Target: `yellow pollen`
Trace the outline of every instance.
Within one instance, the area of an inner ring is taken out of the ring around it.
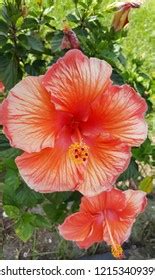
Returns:
[[[89,152],[89,148],[85,143],[81,142],[76,142],[72,144],[71,145],[69,148],[69,155],[72,160],[76,163],[80,163],[79,164],[86,162],[88,158]]]
[[[111,248],[111,252],[114,257],[118,259],[122,259],[124,257],[123,250],[120,244],[114,244]]]

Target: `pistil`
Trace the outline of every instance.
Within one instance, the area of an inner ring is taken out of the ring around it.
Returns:
[[[110,239],[111,243],[111,252],[114,257],[118,259],[123,259],[124,257],[123,249],[122,249],[121,245],[114,241],[114,239],[111,232],[111,229],[108,222],[106,210],[104,210],[104,212],[105,220],[106,224]]]

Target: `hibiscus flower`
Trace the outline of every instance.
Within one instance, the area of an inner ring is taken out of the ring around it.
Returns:
[[[147,108],[146,102],[134,89],[127,85],[120,86],[112,85],[110,78],[112,70],[111,66],[105,61],[94,58],[88,58],[79,50],[70,50],[54,64],[52,65],[44,76],[36,77],[27,77],[20,82],[11,90],[9,95],[2,105],[0,110],[1,122],[4,127],[4,132],[10,141],[11,145],[25,151],[21,156],[17,157],[16,161],[20,174],[29,186],[39,192],[47,192],[77,190],[88,196],[92,196],[110,188],[120,174],[127,168],[130,158],[130,146],[138,146],[145,140],[147,133],[147,128],[144,119],[144,114]]]
[[[139,191],[132,191],[134,190],[121,191],[114,188],[110,191],[106,192],[106,191],[94,197],[83,197],[81,203],[79,212],[73,214],[66,218],[63,224],[59,226],[59,231],[62,236],[67,240],[75,241],[77,245],[81,248],[89,248],[93,244],[97,242],[101,242],[105,241],[109,245],[111,245],[111,250],[114,257],[119,258],[123,258],[123,250],[121,244],[129,238],[131,231],[133,225],[137,216],[143,211],[145,207],[147,202],[146,197],[146,193]]]

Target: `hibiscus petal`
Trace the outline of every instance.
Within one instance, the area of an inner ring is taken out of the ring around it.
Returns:
[[[147,105],[144,99],[140,96],[138,94],[134,89],[127,85],[121,86],[110,86],[105,94],[104,93],[100,101],[100,103],[93,108],[94,111],[91,117],[92,119],[88,122],[89,126],[85,125],[86,127],[84,128],[87,134],[87,136],[91,128],[91,123],[98,122],[98,129],[102,127],[103,131],[110,133],[112,136],[117,138],[131,146],[138,146],[146,139],[147,135],[147,126],[144,120],[144,114],[147,109]]]
[[[79,184],[78,190],[82,193],[87,196],[93,196],[102,192],[106,190],[111,189],[113,184],[116,180],[119,175],[126,169],[129,163],[130,157],[130,149],[122,144],[116,139],[106,139],[103,137],[94,138],[90,144],[89,142],[90,149],[88,161],[86,169],[85,174],[84,182],[80,185]]]
[[[53,65],[49,69],[45,75],[43,79],[43,84],[46,89],[50,92],[52,97],[52,101],[57,105],[57,107],[83,117],[87,110],[88,105],[95,100],[95,98],[102,94],[109,84],[112,70],[110,65],[106,62],[96,58],[92,58],[88,59],[81,51],[77,50],[71,50],[66,53],[64,57],[60,59]]]
[[[134,222],[134,220],[129,218],[124,215],[124,218],[122,218],[122,213],[124,210],[127,204],[125,193],[127,193],[117,189],[112,189],[111,191],[107,192],[105,192],[105,203],[103,211],[105,219],[105,229],[104,233],[103,238],[105,242],[110,245],[115,246],[115,244],[121,244],[126,240],[127,240],[131,232],[131,229]]]
[[[129,21],[128,18],[130,10],[131,9],[127,9],[125,10],[121,10],[115,13],[114,18],[112,24],[113,27],[116,32],[119,31],[128,24]]]
[[[147,201],[146,198],[146,193],[145,193],[141,191],[128,190],[121,193],[125,196],[124,197],[125,204],[124,210],[122,206],[122,211],[118,211],[117,207],[117,203],[114,210],[114,208],[109,207],[109,211],[107,205],[106,206],[107,210],[105,210],[106,224],[106,229],[104,233],[104,239],[108,244],[113,245],[112,242],[117,244],[121,244],[129,238],[131,231],[133,225],[137,216],[142,212],[146,206]],[[107,193],[109,196],[109,203],[110,201],[110,193],[112,192]]]
[[[93,245],[94,243],[103,241],[103,236],[104,226],[106,225],[100,223],[96,223],[95,219],[93,223],[94,224],[92,224],[90,233],[87,236],[83,241],[79,241],[75,243],[81,248],[85,248],[86,249]]]
[[[126,201],[125,192],[122,191],[118,189],[114,188],[109,192],[107,192],[105,193],[106,199],[105,197],[106,203],[106,207],[104,206],[105,209],[117,210],[115,211],[119,212],[123,210],[121,209],[124,209],[126,205]]]
[[[94,214],[103,210],[105,206],[105,197],[106,199],[105,193],[107,192],[102,192],[102,193],[96,196],[89,197],[83,196],[81,200],[80,209],[81,212],[89,213]]]
[[[131,219],[124,219],[124,220],[119,218],[119,215],[118,218],[112,219],[110,220],[107,216],[107,220],[104,233],[103,240],[108,244],[113,246],[116,244],[121,244],[126,241],[129,237],[131,233],[132,226],[135,220]]]
[[[63,224],[58,226],[59,230],[59,233],[67,240],[79,241],[83,241],[90,233],[91,231],[92,219],[91,215],[83,213],[78,213],[80,212],[73,214],[66,218]]]
[[[146,192],[141,191],[128,190],[124,192],[126,201],[126,206],[122,212],[121,215],[122,219],[124,217],[132,218],[135,218],[139,213],[143,212],[147,204]]]
[[[59,131],[65,121],[64,116],[61,112],[57,114],[51,101],[49,93],[42,87],[41,82],[41,77],[27,77],[16,85],[11,91],[8,97],[4,102],[2,106],[0,115],[2,115],[2,123],[4,126],[4,131],[11,143],[11,145],[21,149],[27,152],[37,152],[44,148],[48,147],[52,147],[54,142],[55,136]]]
[[[76,165],[70,158],[67,150],[66,149],[66,141],[62,139],[54,148],[47,148],[37,153],[29,153],[31,154],[26,153],[16,158],[16,163],[20,173],[23,178],[28,185],[33,189],[40,192],[49,192],[60,191],[75,190],[78,184],[82,182],[83,180],[84,165]]]
[[[125,198],[126,200],[125,193],[115,188],[113,188],[109,191],[100,193],[99,195],[91,197],[83,197],[81,201],[80,207],[80,211],[84,212],[88,212],[93,214],[104,211],[106,209],[113,209],[117,211],[120,211],[126,207],[126,203]]]

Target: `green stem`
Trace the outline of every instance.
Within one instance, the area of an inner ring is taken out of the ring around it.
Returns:
[[[32,252],[32,258],[34,261],[35,257],[36,253],[37,255],[36,248],[36,239],[37,235],[36,237],[37,233],[35,229],[34,231],[33,238]]]

